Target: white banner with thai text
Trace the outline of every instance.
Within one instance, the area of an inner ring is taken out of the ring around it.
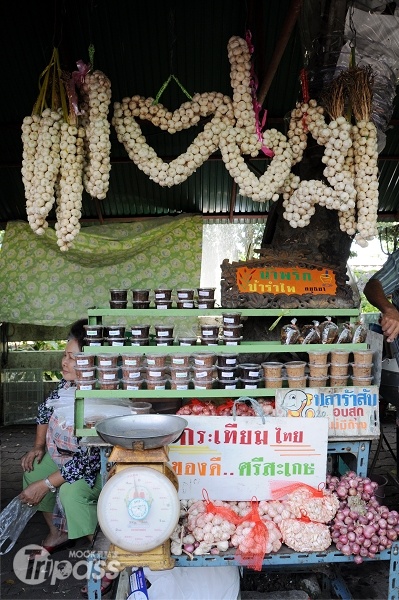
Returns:
[[[316,487],[325,482],[326,470],[328,434],[328,419],[318,419],[316,428],[314,419],[300,418],[296,419],[273,417],[262,419],[257,417],[223,417],[185,415],[188,425],[178,443],[169,446],[169,460],[178,478],[179,486],[179,498],[184,499],[202,499],[204,489],[212,500],[250,500],[253,496],[260,500],[272,499],[272,490],[297,482]]]

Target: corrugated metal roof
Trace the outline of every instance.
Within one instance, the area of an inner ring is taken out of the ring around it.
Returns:
[[[227,43],[232,34],[244,37],[247,30],[251,31],[255,49],[254,58],[257,75],[261,82],[270,63],[287,17],[293,5],[292,0],[203,0],[196,2],[169,1],[135,2],[128,0],[38,0],[29,3],[9,2],[3,10],[5,27],[2,38],[1,70],[4,86],[0,104],[0,222],[26,218],[24,193],[20,171],[22,152],[20,129],[23,117],[30,114],[37,96],[39,76],[49,62],[54,44],[58,45],[63,68],[73,71],[79,58],[88,63],[88,45],[95,45],[94,65],[111,79],[113,102],[135,94],[154,97],[170,74],[174,74],[190,94],[207,91],[219,91],[231,96],[230,69],[227,53]],[[172,188],[163,188],[151,181],[131,162],[112,128],[112,140],[110,188],[106,200],[95,202],[85,192],[83,200],[83,220],[140,218],[180,213],[202,213],[206,219],[265,219],[269,203],[258,203],[240,195],[217,152],[185,182]],[[264,105],[268,112],[268,124],[284,131],[284,119],[299,97],[299,72],[303,62],[298,25],[296,25],[278,66]],[[396,101],[392,128],[387,135],[387,144],[383,154],[388,160],[380,159],[380,213],[391,215],[398,212],[397,174],[399,151],[399,105]],[[184,151],[197,133],[198,127],[172,136],[144,123],[143,132],[161,157],[173,157]],[[176,83],[170,82],[161,97],[161,102],[173,110],[187,99]],[[259,170],[265,169],[265,160],[253,162]]]

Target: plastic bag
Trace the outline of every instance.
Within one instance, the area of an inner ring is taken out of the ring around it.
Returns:
[[[299,328],[296,324],[297,319],[293,318],[290,323],[286,325],[281,328],[281,340],[282,344],[297,344],[300,334]]]
[[[20,498],[17,496],[6,506],[0,514],[0,556],[8,552],[12,549],[29,520],[34,515],[37,510],[37,506],[29,506],[21,502]],[[10,540],[9,544],[4,550],[3,547],[8,540]]]
[[[339,331],[338,338],[336,343],[338,344],[343,343],[351,343],[353,338],[352,325],[351,323],[344,323],[339,327]]]
[[[301,330],[301,334],[300,341],[301,344],[305,344],[320,343],[321,341],[321,337],[319,325],[319,321],[313,321],[312,325],[304,325]]]
[[[238,566],[224,566],[218,567],[207,566],[195,568],[175,567],[173,569],[158,571],[153,571],[144,566],[144,572],[145,576],[151,585],[148,589],[148,596],[149,600],[169,600],[172,598],[175,600],[210,600],[236,600],[240,592],[240,575]]]
[[[364,324],[363,322],[357,322],[355,325],[352,342],[355,343],[363,343],[366,341],[367,335],[367,329]]]
[[[322,322],[320,325],[321,343],[326,344],[335,343],[338,337],[338,326],[331,321],[331,317],[326,317],[326,321]]]

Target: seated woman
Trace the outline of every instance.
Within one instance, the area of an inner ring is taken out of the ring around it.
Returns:
[[[42,512],[49,529],[48,533],[42,543],[42,550],[32,554],[31,560],[39,559],[71,545],[71,540],[86,536],[91,542],[97,523],[97,501],[101,490],[100,455],[98,448],[87,448],[79,445],[79,441],[74,435],[73,417],[65,421],[66,409],[72,416],[76,387],[74,383],[76,376],[75,369],[76,363],[75,354],[82,351],[86,320],[80,320],[72,325],[62,360],[62,379],[54,392],[39,407],[38,411],[36,437],[33,448],[23,456],[21,462],[24,473],[23,480],[23,490],[20,495],[21,502],[36,506]],[[111,589],[112,581],[102,578],[102,594]]]

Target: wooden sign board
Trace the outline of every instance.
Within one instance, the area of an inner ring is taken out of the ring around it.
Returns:
[[[321,482],[325,482],[326,472],[328,433],[328,419],[320,418],[316,429],[313,420],[305,418],[294,419],[275,417],[267,417],[263,420],[259,417],[222,417],[185,415],[188,425],[178,443],[169,446],[169,461],[178,478],[180,499],[203,499],[203,490],[207,491],[210,499],[227,500],[250,500],[254,496],[259,500],[271,499],[271,490],[294,483],[305,483],[316,488]]]
[[[328,434],[328,439],[354,438],[369,439],[379,437],[380,433],[379,420],[379,399],[378,386],[371,386],[367,388],[356,387],[340,388],[304,388],[300,389],[286,388],[277,389],[275,397],[276,417],[304,417],[312,421],[316,418],[328,418],[329,425]]]
[[[335,274],[331,269],[326,268],[322,269],[310,268],[308,269],[296,267],[275,267],[249,268],[244,266],[236,269],[236,280],[239,291],[243,293],[262,293],[296,295],[318,294],[331,295],[335,294],[337,288]]]
[[[226,308],[238,308],[242,307],[271,309],[280,308],[290,309],[295,308],[349,308],[358,307],[360,301],[357,290],[355,295],[355,288],[348,284],[346,266],[333,265],[316,260],[293,248],[286,249],[269,247],[260,249],[260,258],[230,263],[227,259],[223,260],[221,267],[221,305]]]

